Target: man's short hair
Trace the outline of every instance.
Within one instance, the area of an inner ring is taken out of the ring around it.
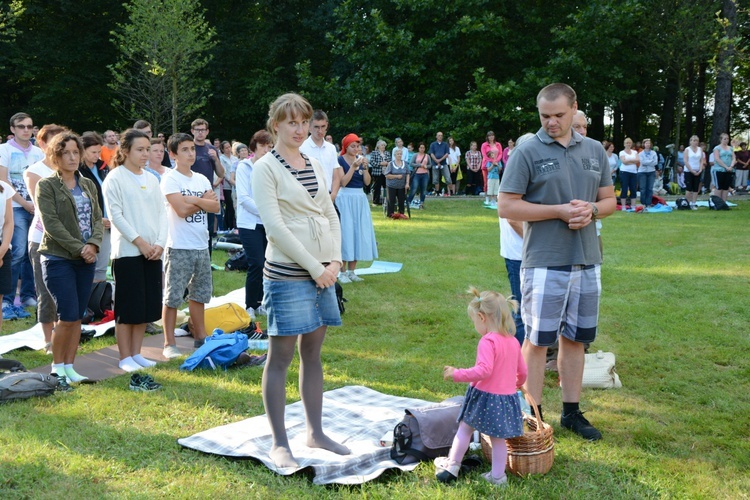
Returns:
[[[573,88],[566,84],[562,83],[554,83],[545,87],[538,93],[536,102],[538,104],[541,99],[544,99],[551,102],[556,100],[561,96],[566,97],[571,108],[577,100],[577,95]]]
[[[326,121],[327,123],[328,119],[327,115],[323,110],[317,109],[313,111],[312,120],[315,121]]]
[[[31,119],[30,115],[26,113],[22,112],[18,112],[13,115],[10,119],[9,124],[10,122],[10,127],[15,127],[17,123],[26,119]]]
[[[172,135],[169,139],[168,147],[170,152],[176,155],[180,144],[187,141],[194,142],[194,139],[192,135],[185,133],[178,133]]]
[[[196,118],[191,124],[191,130],[199,126],[204,126],[208,129],[209,128],[209,124],[206,120],[201,118]]]
[[[147,121],[142,119],[136,121],[133,126],[134,129],[141,130],[148,128],[151,128],[151,124]]]

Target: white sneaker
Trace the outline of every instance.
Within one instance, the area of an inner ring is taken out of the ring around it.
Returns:
[[[343,284],[347,284],[352,282],[352,281],[349,277],[347,272],[340,272],[338,277],[338,281]]]
[[[254,309],[252,307],[248,307],[246,310],[246,311],[250,317],[251,321],[255,321],[256,317],[256,313]]]
[[[258,316],[267,316],[267,313],[265,309],[261,304],[259,307],[255,309],[255,315]]]
[[[163,350],[162,354],[165,358],[170,359],[175,359],[184,356],[176,345],[167,345]]]
[[[348,271],[347,273],[348,277],[351,282],[361,282],[365,280],[358,276],[357,276],[354,271]]]

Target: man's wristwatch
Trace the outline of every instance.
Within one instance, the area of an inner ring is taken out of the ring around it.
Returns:
[[[595,220],[598,218],[598,214],[599,212],[597,206],[593,203],[591,202],[589,203],[592,209],[592,213],[591,220]]]

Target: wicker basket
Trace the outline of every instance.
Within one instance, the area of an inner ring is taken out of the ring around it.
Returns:
[[[523,476],[530,474],[545,474],[551,469],[554,458],[554,447],[553,430],[551,426],[538,419],[538,407],[532,396],[524,391],[526,398],[530,405],[535,416],[524,415],[524,421],[530,430],[525,431],[523,436],[506,440],[508,449],[507,470],[516,475]],[[492,462],[492,445],[489,437],[483,434],[481,438],[482,451],[487,461]]]

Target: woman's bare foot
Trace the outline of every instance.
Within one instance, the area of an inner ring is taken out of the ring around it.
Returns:
[[[307,445],[312,448],[319,448],[327,450],[340,455],[347,455],[351,453],[350,449],[347,447],[334,441],[324,434],[321,434],[317,436],[308,436]]]
[[[298,468],[299,466],[289,447],[274,446],[269,453],[269,456],[278,468]]]

